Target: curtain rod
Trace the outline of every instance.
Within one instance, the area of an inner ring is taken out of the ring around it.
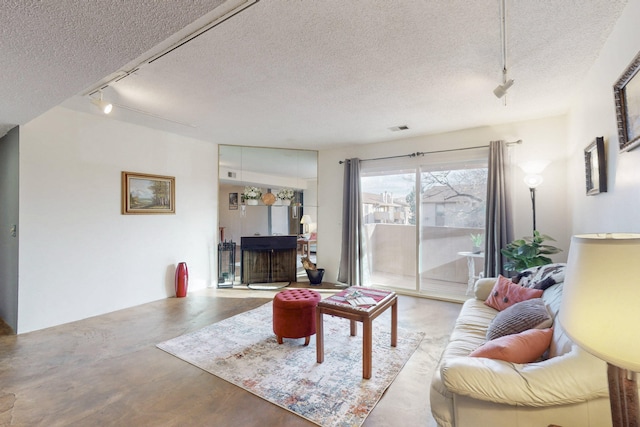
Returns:
[[[411,158],[419,156],[423,156],[426,154],[431,154],[447,152],[462,151],[483,148],[488,148],[490,145],[482,145],[478,146],[459,148],[453,149],[439,150],[424,152],[417,152],[404,155],[400,155],[383,157],[367,159],[361,159],[361,161],[372,161],[389,159],[407,157]],[[521,140],[516,140],[518,141],[506,142],[507,147],[508,146],[520,144],[524,141]],[[348,160],[340,160],[338,164],[343,164],[350,161]]]

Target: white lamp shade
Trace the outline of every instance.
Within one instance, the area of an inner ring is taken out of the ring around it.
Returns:
[[[539,160],[530,160],[519,164],[520,167],[526,175],[540,175],[546,168],[550,162],[547,160],[543,160],[537,159]]]
[[[302,216],[300,223],[303,224],[310,224],[312,221],[310,215],[306,215],[306,214]]]
[[[640,372],[640,340],[638,336],[638,325],[640,325],[640,280],[637,264],[640,260],[640,234],[593,234],[573,236],[569,252],[559,319],[561,324],[567,333],[578,345],[599,358],[616,366],[636,372]]]
[[[535,174],[525,175],[524,180],[525,184],[530,188],[535,188],[539,186],[543,181],[543,177],[540,175]]]

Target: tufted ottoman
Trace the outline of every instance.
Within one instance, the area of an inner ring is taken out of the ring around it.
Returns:
[[[305,337],[305,346],[309,344],[310,336],[316,333],[316,319],[315,310],[317,303],[321,300],[321,296],[318,292],[308,289],[287,289],[276,294],[273,300],[273,330],[277,337],[279,345],[283,343],[282,338],[300,338]]]

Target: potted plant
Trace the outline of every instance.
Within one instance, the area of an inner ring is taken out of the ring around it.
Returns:
[[[552,237],[542,234],[534,230],[534,235],[515,240],[507,245],[506,248],[501,249],[501,253],[509,260],[504,265],[504,269],[508,271],[521,271],[532,267],[545,265],[554,262],[547,256],[561,252],[561,249],[542,243],[546,240],[555,241]]]
[[[473,246],[472,251],[475,254],[482,253],[483,235],[479,233],[477,234],[471,234],[470,237],[472,241]]]
[[[248,205],[257,205],[260,198],[262,194],[262,189],[252,186],[246,186],[242,195],[243,199],[245,200]]]
[[[282,205],[290,205],[291,201],[294,197],[294,192],[292,189],[288,188],[284,188],[279,190],[276,196],[280,200]]]

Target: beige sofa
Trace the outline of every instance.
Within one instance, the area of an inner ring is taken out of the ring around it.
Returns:
[[[611,426],[606,367],[604,362],[587,353],[572,342],[564,332],[557,318],[562,295],[563,275],[557,283],[544,291],[542,298],[554,321],[554,332],[547,359],[533,363],[518,364],[484,358],[467,356],[475,349],[485,342],[487,327],[498,312],[484,304],[497,279],[488,278],[477,280],[475,287],[475,297],[465,302],[432,380],[430,396],[432,414],[440,427],[516,427],[545,427],[553,423],[565,427],[596,427]]]

